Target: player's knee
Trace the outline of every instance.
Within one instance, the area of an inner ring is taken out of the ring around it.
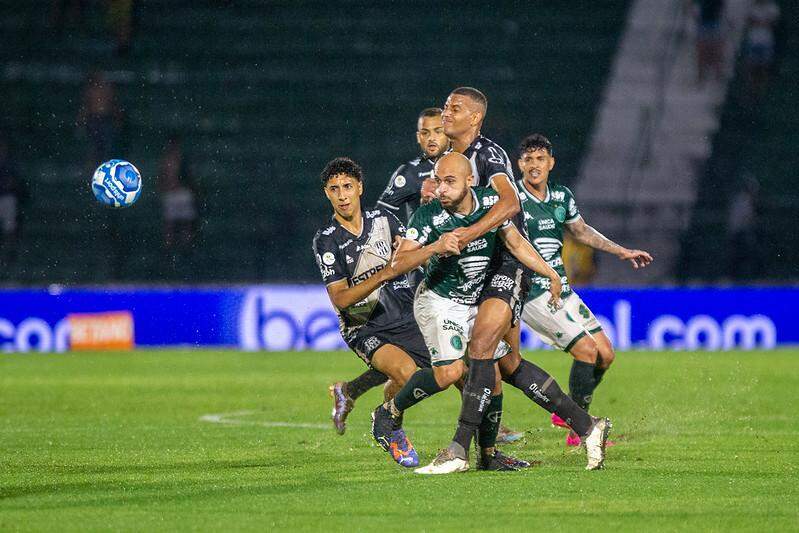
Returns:
[[[611,345],[606,345],[608,346],[603,346],[598,349],[597,365],[604,369],[609,368],[615,360],[615,352]]]
[[[463,364],[459,361],[457,361],[449,365],[435,366],[433,369],[433,374],[438,385],[443,389],[457,382],[463,375],[464,371]]]
[[[597,344],[592,338],[585,336],[576,343],[572,348],[570,352],[576,360],[592,364],[597,364],[599,352]]]
[[[492,359],[501,336],[498,328],[490,327],[486,327],[476,335],[473,335],[468,348],[468,354],[470,358],[479,359]]]

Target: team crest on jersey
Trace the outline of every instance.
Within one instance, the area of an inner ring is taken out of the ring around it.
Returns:
[[[463,349],[463,342],[462,338],[458,335],[454,335],[450,340],[451,345],[455,350],[460,351]]]
[[[541,237],[534,239],[533,244],[538,251],[545,260],[550,260],[558,253],[562,246],[561,241],[555,238],[545,237]]]
[[[410,227],[412,228],[408,228],[406,234],[406,238],[410,240],[417,240],[419,236],[418,230],[416,228]]]
[[[383,240],[379,240],[374,243],[374,249],[378,255],[384,258],[388,258],[390,255],[391,249],[389,245]]]
[[[394,183],[397,188],[401,188],[405,186],[406,184],[406,180],[404,176],[400,175],[399,175],[395,177]]]
[[[566,215],[566,211],[564,207],[563,206],[559,206],[555,209],[554,214],[555,218],[559,223],[563,223],[565,221]]]
[[[324,264],[329,266],[334,264],[335,262],[335,258],[334,254],[330,252],[327,252],[322,255],[322,261]]]

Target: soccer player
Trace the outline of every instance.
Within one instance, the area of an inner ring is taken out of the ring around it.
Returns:
[[[525,323],[533,329],[542,340],[555,347],[571,354],[574,359],[569,378],[570,395],[579,406],[588,411],[594,391],[615,359],[613,346],[594,315],[569,285],[561,255],[565,229],[577,241],[593,248],[615,254],[620,260],[629,261],[634,269],[643,268],[652,261],[651,255],[645,251],[625,248],[608,239],[584,221],[579,212],[572,192],[566,187],[549,181],[549,175],[555,164],[552,143],[541,134],[534,134],[525,138],[520,145],[518,165],[524,177],[517,183],[529,239],[540,254],[561,275],[563,307],[554,313],[548,306],[550,280],[533,273],[531,286],[523,308],[522,317]],[[518,351],[501,361],[500,368],[506,376],[512,375],[518,365]],[[580,437],[571,430],[566,440],[568,445],[580,446]],[[562,427],[570,426],[556,414],[552,413],[552,423]]]
[[[378,442],[388,439],[396,418],[407,408],[440,391],[462,378],[466,370],[465,357],[478,313],[477,307],[498,238],[505,243],[506,249],[526,265],[550,281],[550,306],[557,308],[561,291],[559,275],[539,255],[513,224],[507,222],[498,230],[492,230],[467,245],[462,253],[445,257],[436,254],[436,245],[443,240],[457,240],[454,230],[476,224],[498,200],[498,194],[490,188],[472,187],[472,165],[466,157],[458,153],[449,153],[437,163],[435,171],[438,199],[420,208],[413,217],[395,256],[393,265],[396,272],[406,272],[427,261],[425,280],[417,291],[414,312],[430,351],[433,368],[417,371],[392,401],[378,407],[373,414],[373,435]],[[593,420],[561,391],[551,378],[542,387],[562,409],[561,414],[578,425],[586,437],[590,468],[600,468],[604,460],[605,427]],[[482,450],[477,468],[493,470],[515,470],[508,460],[494,446],[501,415],[501,381],[491,383],[489,404],[479,427],[478,444]],[[467,470],[469,465],[464,449],[462,457],[448,457],[416,471],[423,474],[447,473]],[[500,345],[492,356],[491,365],[509,351],[507,345]]]
[[[490,395],[496,376],[492,356],[511,326],[518,323],[524,292],[524,269],[517,259],[500,245],[495,254],[481,294],[468,352],[469,372],[462,396],[462,406],[457,429],[450,445],[435,462],[439,462],[450,456],[455,463],[464,461],[473,436],[482,421],[485,407],[491,403]],[[520,212],[520,206],[510,161],[504,149],[481,134],[481,128],[487,112],[487,99],[483,93],[471,87],[461,87],[452,91],[447,99],[442,116],[445,133],[450,140],[453,151],[463,154],[471,163],[474,187],[492,187],[499,197],[483,217],[471,225],[454,230],[462,249]],[[514,221],[519,231],[524,231],[523,221],[518,218]]]
[[[434,163],[449,147],[449,141],[444,133],[441,118],[442,109],[436,108],[427,108],[420,113],[417,120],[416,140],[422,152],[420,156],[398,167],[392,175],[386,188],[378,200],[379,205],[391,211],[406,222],[422,202],[426,202],[435,197],[432,191],[435,187],[432,177]],[[354,407],[355,400],[368,390],[386,382],[388,378],[383,373],[371,368],[349,382],[339,381],[329,386],[329,393],[333,400],[332,421],[337,432],[342,435],[346,429],[346,418]],[[413,289],[422,278],[421,272],[417,270],[408,274]]]
[[[363,192],[362,170],[352,159],[340,157],[328,162],[321,175],[323,190],[333,209],[331,225],[316,232],[313,243],[313,250],[330,299],[339,316],[342,335],[349,347],[371,367],[383,373],[399,386],[403,385],[419,366],[429,366],[429,355],[424,340],[412,314],[413,294],[406,275],[397,275],[390,264],[394,241],[404,234],[405,227],[393,214],[382,208],[362,212],[360,198]],[[417,466],[418,456],[398,422],[384,442],[395,461],[406,467]],[[442,241],[437,250],[444,252],[446,243]]]

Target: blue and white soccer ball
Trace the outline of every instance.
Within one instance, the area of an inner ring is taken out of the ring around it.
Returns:
[[[124,160],[114,159],[100,165],[94,173],[91,186],[95,197],[99,202],[109,206],[118,208],[131,206],[136,202],[141,193],[142,183],[141,174],[135,166]]]

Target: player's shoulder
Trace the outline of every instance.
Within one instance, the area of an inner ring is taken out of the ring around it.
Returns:
[[[489,207],[495,204],[499,199],[499,195],[493,188],[489,187],[473,187],[472,189],[476,196],[478,201],[482,207]]]
[[[335,241],[335,235],[337,230],[337,226],[333,224],[318,229],[315,234],[313,240],[313,244],[314,248],[318,248],[320,245],[324,245],[326,243]]]
[[[412,217],[412,220],[423,220],[428,219],[440,213],[444,209],[441,203],[437,198],[427,203],[420,205],[415,211]]]
[[[498,153],[502,154],[507,160],[508,158],[507,153],[501,145],[491,139],[482,135],[481,135],[475,140],[474,147],[475,151],[479,154],[489,156],[494,156]]]
[[[574,198],[574,195],[570,189],[566,186],[562,184],[555,182],[550,182],[549,185],[550,195],[554,201],[566,201],[569,199]]]

